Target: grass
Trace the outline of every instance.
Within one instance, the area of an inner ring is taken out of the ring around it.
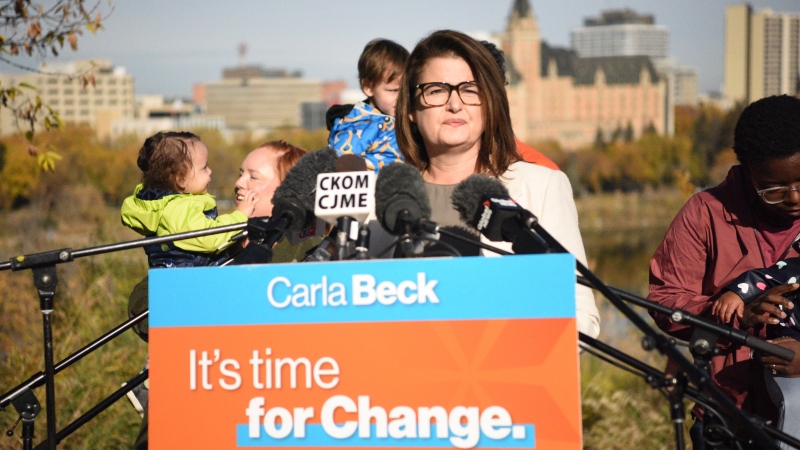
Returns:
[[[588,196],[576,199],[582,234],[588,257],[590,269],[608,284],[641,296],[647,293],[649,259],[662,239],[672,219],[688,198],[687,194],[676,189],[652,191],[641,193],[619,193]],[[659,391],[653,389],[638,377],[585,353],[581,357],[581,374],[584,444],[586,449],[674,448],[674,429],[668,415],[668,402]],[[656,368],[664,369],[666,359],[659,354],[644,351],[640,345],[643,334],[618,312],[608,300],[596,293],[596,301],[601,314],[601,329],[600,340]],[[651,324],[651,320],[641,308],[633,308]],[[687,404],[686,418],[690,417],[691,404]],[[688,443],[688,425],[685,429],[685,437]]]
[[[53,325],[54,358],[57,362],[127,319],[127,297],[134,284],[146,274],[146,261],[141,249],[84,258],[57,267],[59,281],[54,302]],[[0,254],[3,258],[58,248],[81,248],[137,238],[120,226],[116,208],[106,208],[101,202],[81,201],[72,203],[73,209],[61,208],[45,213],[35,206],[0,215],[0,229],[17,231],[0,235]],[[43,369],[42,324],[38,298],[29,271],[15,272],[0,271],[0,390],[5,392]],[[81,415],[142,369],[147,355],[146,344],[131,332],[127,332],[56,376],[57,421],[59,430]],[[129,448],[138,430],[140,419],[128,402],[124,400],[113,405],[88,424],[63,441],[59,448],[68,449]],[[35,444],[46,438],[45,394],[43,387],[34,391],[42,405],[42,411],[36,419]],[[10,406],[0,417],[0,429],[9,429],[18,416]],[[14,438],[0,437],[0,449],[20,448],[20,426]],[[80,197],[86,190],[77,188],[78,192],[64,193],[65,197]]]

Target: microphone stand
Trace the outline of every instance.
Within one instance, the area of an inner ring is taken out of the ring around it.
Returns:
[[[667,378],[663,372],[638,360],[627,354],[587,335],[579,332],[579,339],[582,344],[581,348],[596,357],[606,362],[643,378],[647,384],[656,389],[665,388],[669,391],[681,382],[678,378]],[[720,414],[716,409],[716,405],[707,396],[697,389],[687,385],[683,394],[691,400],[702,405],[706,414],[721,418]],[[800,449],[800,440],[772,427],[762,425],[765,432],[795,448]],[[683,439],[682,427],[675,423],[676,439]],[[718,440],[734,438],[730,435],[713,436]],[[671,410],[671,414],[675,414],[675,411]],[[749,420],[756,420],[752,416]],[[731,447],[729,442],[726,448]],[[621,362],[624,366],[616,362]],[[670,408],[674,408],[671,403]],[[722,443],[718,445],[726,445]]]
[[[744,414],[712,381],[708,371],[693,364],[677,349],[674,341],[659,333],[637,314],[612,290],[576,258],[576,266],[579,273],[584,276],[594,289],[599,290],[604,296],[638,328],[645,334],[644,341],[678,364],[681,370],[692,383],[704,392],[708,393],[735,423],[738,427],[742,429],[750,439],[749,444],[757,443],[764,448],[778,450],[779,448],[762,429],[749,420]],[[541,226],[534,217],[527,225],[548,244],[551,251],[558,253],[569,253],[566,249]],[[682,437],[677,444],[684,442]]]
[[[459,234],[443,228],[435,222],[427,220],[420,220],[419,227],[421,231],[432,234],[441,234],[449,237],[485,250],[491,251],[501,255],[512,255],[512,253],[482,242],[483,241],[468,238]]]
[[[671,317],[674,322],[688,325],[695,328],[688,344],[690,351],[695,358],[695,365],[704,371],[708,372],[711,357],[719,352],[716,346],[718,338],[724,338],[735,344],[743,345],[780,358],[789,361],[793,359],[794,352],[783,347],[768,342],[739,330],[703,319],[682,310],[669,308],[641,297],[613,287],[608,288],[626,302],[652,310]],[[800,440],[777,429],[761,424],[762,429],[781,441],[800,449]],[[655,348],[655,343],[651,340],[651,336],[646,336],[642,342],[642,347],[648,351]],[[588,287],[593,288],[592,284],[584,277],[578,276],[578,283]],[[674,338],[668,338],[675,342]]]
[[[622,299],[628,302],[644,308],[653,310],[670,317],[674,322],[691,326],[704,333],[697,333],[691,338],[689,347],[693,354],[710,355],[714,352],[714,344],[719,337],[724,338],[734,343],[746,346],[788,361],[793,360],[794,352],[786,348],[773,344],[740,330],[695,316],[683,310],[670,308],[630,293],[611,287],[607,287]],[[587,278],[578,276],[578,283],[591,288],[594,287]],[[643,344],[643,346],[654,348],[652,344]]]
[[[669,382],[673,388],[669,396],[671,419],[675,425],[676,448],[681,449],[685,448],[683,432],[684,413],[683,408],[683,396],[696,400],[700,398],[695,389],[687,385],[689,380],[703,390],[711,393],[711,398],[754,438],[753,442],[763,443],[768,448],[779,448],[768,438],[767,433],[792,445],[800,441],[780,431],[765,425],[757,428],[746,415],[711,382],[707,364],[702,367],[695,366],[677,349],[675,340],[656,331],[624,303],[621,298],[646,308],[652,308],[669,315],[676,321],[693,325],[705,332],[693,336],[692,353],[709,357],[715,346],[714,336],[724,336],[732,341],[743,344],[789,361],[793,360],[794,352],[732,328],[706,321],[681,310],[674,310],[606,285],[576,258],[576,267],[583,277],[576,277],[581,284],[600,291],[645,334],[642,344],[647,351],[657,348],[664,354],[678,363],[683,372]],[[520,253],[570,253],[534,219],[528,226],[536,233],[524,229],[512,247]],[[420,220],[418,228],[427,233],[440,233],[493,252],[506,255],[510,253],[482,242],[464,237],[440,228],[434,221]],[[599,342],[581,333],[579,336],[582,342]],[[648,366],[631,358],[637,365]],[[708,404],[709,400],[702,399],[701,403]]]
[[[368,253],[370,238],[371,233],[369,228],[366,224],[362,224],[359,228],[354,250],[355,251],[354,258],[357,260],[364,260],[368,258]]]
[[[676,448],[685,448],[683,430],[684,412],[682,399],[683,395],[705,406],[707,410],[712,408],[708,407],[708,402],[699,391],[686,384],[686,379],[681,375],[674,378],[668,378],[663,372],[648,365],[623,352],[580,332],[578,340],[582,343],[581,348],[596,357],[608,363],[627,371],[644,379],[646,383],[654,389],[666,389],[670,407],[670,414],[674,425]]]
[[[335,247],[336,259],[340,261],[346,260],[352,254],[354,250],[352,242],[349,237],[352,226],[357,226],[358,224],[352,217],[346,216],[337,218]]]
[[[52,317],[55,293],[58,283],[56,265],[70,262],[77,258],[107,253],[208,235],[244,229],[248,224],[242,223],[226,226],[151,238],[147,238],[114,244],[74,250],[67,248],[45,252],[14,257],[7,263],[0,263],[0,271],[7,270],[17,271],[31,270],[39,298],[43,321],[43,341],[45,374],[47,433],[48,450],[56,450],[56,419],[54,382],[55,368],[53,357]],[[34,420],[38,412],[37,408],[38,402],[30,403],[30,396],[26,396],[27,400],[21,415],[23,421],[23,434],[33,436]]]

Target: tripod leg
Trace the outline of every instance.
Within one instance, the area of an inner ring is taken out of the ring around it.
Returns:
[[[687,383],[686,379],[682,374],[678,374],[673,380],[674,384],[669,390],[670,416],[674,426],[676,450],[685,450],[685,441],[683,425],[685,421],[684,401],[684,390]]]
[[[23,450],[33,450],[34,426],[35,421],[32,419],[23,419],[23,428],[22,432],[23,444]]]
[[[58,281],[56,270],[54,265],[32,268],[34,282],[40,298],[40,304],[43,320],[45,377],[46,385],[46,406],[47,428],[48,450],[56,450],[56,434],[57,430],[56,423],[55,397],[54,382],[55,371],[53,357],[52,316],[54,305],[53,299]]]
[[[56,422],[55,399],[54,380],[55,372],[54,368],[52,338],[52,326],[51,322],[52,316],[52,309],[48,311],[43,310],[43,320],[44,338],[45,360],[46,398],[46,412],[47,422],[48,448],[51,450],[56,450],[56,435],[57,431]]]

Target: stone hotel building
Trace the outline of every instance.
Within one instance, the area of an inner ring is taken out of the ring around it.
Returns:
[[[650,58],[646,56],[581,57],[573,50],[553,47],[542,41],[535,16],[528,0],[514,0],[506,30],[501,39],[506,58],[506,68],[509,84],[507,88],[513,124],[517,137],[526,142],[549,140],[558,141],[565,149],[575,149],[594,142],[599,129],[608,136],[619,128],[626,129],[629,123],[638,137],[645,129],[652,128],[661,134],[671,134],[671,108],[668,108],[667,84],[658,74]]]

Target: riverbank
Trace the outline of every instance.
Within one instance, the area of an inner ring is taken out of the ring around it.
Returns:
[[[676,188],[663,188],[658,190],[649,189],[642,192],[625,193],[621,192],[588,195],[576,198],[576,205],[579,213],[580,225],[582,233],[600,233],[634,231],[649,229],[666,229],[690,195]]]

